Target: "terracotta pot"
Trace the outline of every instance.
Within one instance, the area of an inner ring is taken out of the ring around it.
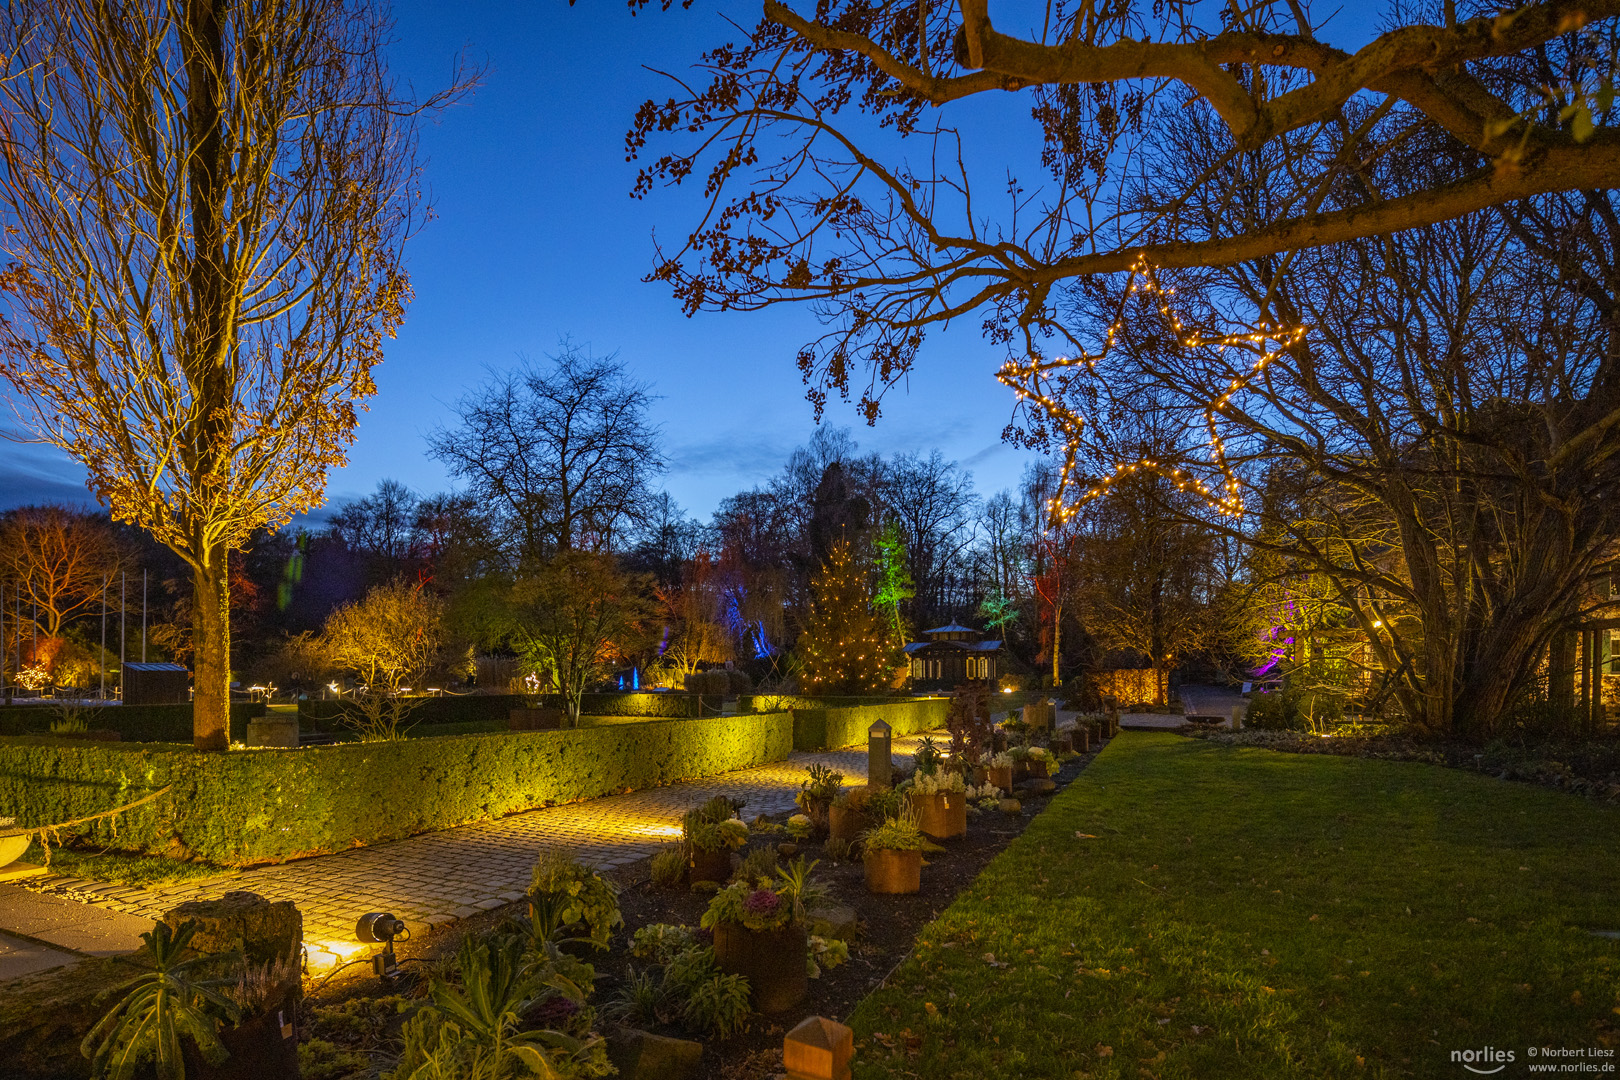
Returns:
[[[723,883],[730,877],[732,869],[731,850],[726,848],[711,853],[693,848],[690,853],[689,872],[689,882],[711,881]]]
[[[1014,785],[1023,782],[1031,777],[1031,767],[1028,759],[1021,758],[1015,760],[1012,770],[1012,778]]]
[[[981,766],[974,766],[971,771],[970,783],[975,787],[983,786],[987,781],[987,771],[985,767]]]
[[[714,947],[717,966],[725,974],[741,974],[748,979],[754,1008],[763,1013],[782,1013],[799,1005],[808,996],[808,979],[806,963],[807,931],[803,925],[789,925],[773,930],[755,931],[738,924],[720,923],[714,927]]]
[[[864,856],[865,878],[868,891],[875,894],[910,894],[920,891],[920,877],[922,854],[920,850],[905,850],[883,849],[867,851]]]
[[[965,834],[967,821],[965,796],[959,792],[943,792],[931,794],[920,794],[913,792],[909,797],[911,807],[918,817],[919,830],[933,839],[940,840]]]
[[[987,768],[986,773],[986,781],[1005,792],[1011,791],[1013,786],[1013,767]]]
[[[1050,771],[1047,762],[1043,760],[1032,760],[1027,763],[1026,770],[1029,778],[1036,779],[1043,779],[1050,777]]]
[[[186,1076],[198,1080],[298,1080],[300,1074],[297,1050],[297,995],[290,987],[280,1003],[270,1006],[265,1013],[248,1020],[237,1027],[220,1029],[219,1036],[230,1056],[219,1066],[210,1066],[196,1051],[194,1044],[185,1041]]]
[[[850,806],[830,805],[828,816],[828,824],[829,838],[852,843],[858,838],[859,834],[872,824],[869,815]]]

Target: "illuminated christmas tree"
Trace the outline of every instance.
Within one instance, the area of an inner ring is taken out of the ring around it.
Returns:
[[[873,607],[868,576],[844,538],[833,543],[826,562],[813,578],[811,611],[796,648],[802,663],[801,682],[805,693],[869,693],[886,688],[895,665],[894,651],[887,643],[888,635],[883,616]]]

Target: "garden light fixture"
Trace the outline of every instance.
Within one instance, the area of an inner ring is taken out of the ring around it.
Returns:
[[[397,976],[399,970],[393,947],[393,938],[406,932],[405,924],[390,913],[372,912],[361,916],[356,925],[356,937],[358,941],[369,944],[382,942],[385,946],[381,952],[372,957],[373,968],[377,976],[386,982]]]

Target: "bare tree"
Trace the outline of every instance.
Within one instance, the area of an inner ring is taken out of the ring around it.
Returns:
[[[65,624],[77,615],[94,611],[106,588],[128,561],[128,554],[105,518],[54,505],[22,507],[0,516],[0,576],[9,580],[8,595],[13,603],[20,599],[38,614],[44,633],[53,638],[61,636]]]
[[[365,554],[387,564],[397,565],[418,554],[415,530],[419,499],[407,488],[395,480],[383,479],[374,494],[346,503],[328,521],[329,532],[351,550]]]
[[[971,316],[1027,359],[1078,347],[1061,315],[1061,285],[1086,276],[1124,272],[1140,260],[1169,269],[1227,265],[1439,223],[1539,194],[1606,188],[1620,178],[1620,133],[1604,125],[1614,83],[1614,54],[1599,40],[1620,15],[1617,0],[1532,0],[1509,10],[1485,3],[1391,5],[1384,34],[1352,52],[1298,0],[1214,4],[1186,1],[1052,4],[1023,37],[1006,30],[1024,15],[1005,12],[998,30],[988,0],[831,0],[812,6],[765,0],[763,16],[744,41],[713,50],[673,82],[670,97],[644,103],[627,138],[633,153],[659,146],[635,183],[635,196],[697,178],[699,209],[658,254],[650,278],[666,282],[689,311],[752,309],[807,300],[831,326],[798,356],[816,406],[860,383],[860,408],[874,420],[884,392],[910,373],[927,330]],[[1186,110],[1208,114],[1215,160],[1159,199],[1139,201],[1116,181],[1155,163],[1142,157],[1156,127]],[[1462,150],[1453,170],[1371,205],[1338,201],[1345,179],[1423,136],[1444,138]],[[1558,70],[1531,102],[1490,81],[1488,66],[1502,57],[1533,57],[1553,43],[1598,40],[1579,63]],[[1179,213],[1190,201],[1221,201],[1223,171],[1256,152],[1278,162],[1276,197],[1253,203],[1230,202],[1217,222],[1191,222]],[[999,141],[989,163],[974,136],[1021,113],[1033,118],[1041,138],[1011,163]]]
[[[493,374],[487,385],[457,402],[460,426],[435,430],[429,437],[430,451],[476,496],[497,508],[507,528],[509,556],[516,563],[541,560],[556,552],[609,550],[646,514],[651,498],[649,482],[665,468],[658,446],[659,430],[646,419],[653,398],[647,385],[630,377],[622,360],[592,357],[581,347],[567,341],[545,369],[525,362],[512,371]]]
[[[886,463],[884,493],[885,508],[901,526],[915,596],[912,602],[913,616],[927,623],[945,614],[948,604],[947,590],[965,571],[963,556],[973,542],[980,499],[974,491],[971,472],[948,460],[936,448],[926,457],[914,453],[897,454]]]
[[[17,0],[0,13],[1,201],[10,221],[2,244],[13,265],[4,280],[12,308],[3,329],[4,369],[36,433],[80,460],[115,519],[137,523],[175,551],[192,569],[195,652],[195,742],[199,749],[224,750],[227,740],[230,622],[227,556],[258,528],[278,526],[321,502],[327,469],[342,462],[385,339],[398,327],[409,295],[401,245],[420,213],[411,109],[394,94],[381,54],[390,29],[385,11],[371,0],[152,0],[114,6],[93,0]]]

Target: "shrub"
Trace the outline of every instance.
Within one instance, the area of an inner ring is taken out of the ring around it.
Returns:
[[[725,849],[737,849],[748,842],[748,826],[735,816],[737,807],[724,796],[716,796],[698,807],[686,812],[682,820],[683,843],[688,849],[713,853]]]
[[[605,947],[614,927],[622,923],[617,887],[597,872],[583,865],[568,850],[549,848],[541,852],[534,867],[530,893],[531,903],[537,900],[549,900],[557,906],[557,922],[560,929],[572,932],[582,925],[586,930],[585,936],[598,945]]]
[[[750,1011],[750,989],[747,979],[741,975],[723,975],[715,974],[697,985],[687,1000],[684,1015],[687,1025],[696,1032],[717,1034],[720,1038],[726,1038],[745,1029]]]
[[[678,887],[685,877],[687,862],[686,856],[679,846],[671,846],[663,849],[653,856],[651,863],[651,878],[654,884],[666,888]]]
[[[636,930],[632,937],[632,955],[637,958],[651,959],[655,965],[666,966],[677,956],[700,947],[696,935],[689,927],[673,924],[651,924]]]
[[[733,880],[749,882],[764,879],[768,880],[774,876],[778,865],[778,856],[776,851],[769,847],[755,847],[745,856],[733,876]]]
[[[545,732],[513,732],[391,742],[199,754],[187,748],[25,738],[0,740],[0,804],[26,827],[86,817],[171,786],[170,794],[109,821],[85,825],[81,838],[117,850],[173,855],[229,866],[251,865],[346,849],[553,804],[724,772],[786,757],[791,745],[787,716],[720,718],[704,722],[664,721]]]

